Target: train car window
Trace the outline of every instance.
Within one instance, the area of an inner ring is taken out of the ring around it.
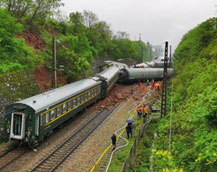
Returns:
[[[75,107],[73,105],[73,100],[71,100],[70,103],[71,104],[71,108]]]
[[[70,110],[71,108],[71,103],[69,102],[67,102],[67,110]]]
[[[92,97],[91,96],[90,90],[88,93],[88,98]]]
[[[56,113],[56,109],[52,109],[54,110],[51,110],[51,119],[52,121],[55,117]]]
[[[84,102],[83,101],[83,97],[85,96],[81,95],[80,98],[80,103]]]
[[[57,113],[56,111],[57,115],[58,117],[61,113],[61,107],[63,106],[58,106],[57,109]]]
[[[63,104],[63,113],[66,112],[66,104]]]
[[[88,98],[88,93],[85,93],[85,102]]]
[[[74,106],[73,101],[75,100],[71,100],[71,105],[73,109]]]
[[[44,122],[48,123],[50,120],[50,112],[47,112],[46,115],[46,121]]]
[[[80,97],[77,97],[77,104],[80,104]]]
[[[71,100],[70,102],[68,102],[70,108],[68,109],[72,109],[73,108],[73,104]]]
[[[81,104],[84,100],[84,95],[83,93],[80,97],[80,102]]]
[[[74,99],[73,102],[73,107],[76,107],[76,99]]]

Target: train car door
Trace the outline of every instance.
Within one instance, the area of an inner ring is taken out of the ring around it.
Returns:
[[[16,139],[22,140],[24,138],[25,134],[25,113],[19,112],[16,112],[12,113],[11,123],[11,127],[10,138],[15,139]]]

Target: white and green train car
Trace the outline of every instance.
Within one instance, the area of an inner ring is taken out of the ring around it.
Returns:
[[[14,103],[7,106],[5,110],[5,140],[14,140],[28,143],[31,147],[36,145],[43,140],[45,136],[49,134],[52,130],[60,125],[86,107],[100,99],[104,99],[112,86],[117,80],[119,75],[119,70],[117,67],[111,66],[103,72],[95,77],[78,81],[56,89],[34,96]]]
[[[5,135],[6,139],[16,140],[20,141],[25,142],[33,146],[37,144],[41,141],[43,141],[44,137],[55,128],[64,122],[83,109],[96,101],[101,98],[102,81],[99,80],[97,81],[93,79],[84,79],[50,91],[34,96],[12,104],[6,107],[5,112],[5,119],[6,129]]]

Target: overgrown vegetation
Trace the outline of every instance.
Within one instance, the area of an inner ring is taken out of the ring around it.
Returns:
[[[168,171],[169,169],[177,171],[201,172],[203,171],[212,172],[216,171],[217,163],[217,83],[216,79],[217,73],[217,18],[213,18],[206,21],[187,33],[183,38],[176,50],[174,56],[175,56],[174,67],[176,74],[175,78],[173,80],[173,112],[172,135],[172,144],[171,155],[168,151],[169,141],[169,130],[170,126],[169,119],[169,114],[160,121],[157,128],[158,136],[155,142],[156,148],[152,150],[154,153],[154,164],[153,169],[157,171]]]
[[[68,18],[62,19],[64,18],[59,12],[59,7],[63,5],[60,0],[51,0],[47,1],[41,0],[36,1],[30,0],[4,0],[0,2],[0,54],[0,72],[5,73],[12,71],[27,70],[36,67],[37,62],[44,63],[46,66],[51,67],[52,48],[52,37],[57,37],[57,68],[63,71],[71,80],[71,81],[80,79],[91,73],[90,68],[91,63],[96,58],[115,60],[128,58],[133,59],[137,62],[141,62],[141,60],[149,60],[149,49],[145,43],[141,41],[132,41],[128,38],[128,34],[124,32],[119,32],[115,35],[111,30],[110,26],[105,22],[98,19],[97,15],[90,11],[78,12],[72,12]],[[35,49],[27,45],[22,36],[17,36],[30,31],[38,33],[44,42],[44,47]]]
[[[15,18],[14,18],[5,10],[0,10],[0,71],[1,73],[5,73],[9,71],[13,71],[24,70],[33,67],[35,62],[37,59],[33,52],[31,47],[28,47],[25,43],[23,38],[16,38],[16,34],[23,31],[23,28],[22,24],[18,24]]]

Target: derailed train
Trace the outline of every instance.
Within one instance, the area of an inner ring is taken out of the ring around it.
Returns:
[[[131,69],[128,69],[124,64],[122,69],[116,64],[109,67],[94,77],[88,79],[84,79],[50,91],[40,94],[28,98],[14,103],[7,106],[5,110],[5,140],[14,140],[27,143],[32,147],[37,145],[42,142],[45,136],[49,134],[52,130],[56,128],[70,118],[85,108],[98,100],[106,98],[109,91],[112,87],[119,79],[123,79],[125,77],[125,80],[129,80],[131,75],[124,75],[123,71],[126,70],[131,73]],[[134,76],[138,71],[133,70]],[[163,77],[159,74],[159,79]],[[138,73],[139,79],[141,75]]]
[[[155,59],[149,62],[146,62],[139,64],[136,65],[133,67],[138,68],[142,67],[147,68],[163,68],[164,66],[164,57],[155,57]],[[171,58],[168,62],[167,66],[170,67],[172,67],[172,63]]]
[[[116,66],[111,66],[96,76],[88,79],[84,79],[67,85],[32,97],[16,102],[6,107],[5,112],[5,126],[6,130],[5,135],[6,140],[10,139],[28,143],[31,146],[35,146],[41,141],[43,141],[44,137],[50,133],[54,129],[77,113],[98,100],[106,97],[108,92],[116,82],[119,77],[119,70]]]
[[[155,80],[159,80],[163,78],[163,73],[164,69],[162,68],[125,68],[121,70],[121,74],[119,80],[122,83],[130,82],[141,81],[151,80],[151,79]],[[173,69],[169,68],[168,70],[167,68],[167,75],[168,77],[172,77],[174,74]]]

